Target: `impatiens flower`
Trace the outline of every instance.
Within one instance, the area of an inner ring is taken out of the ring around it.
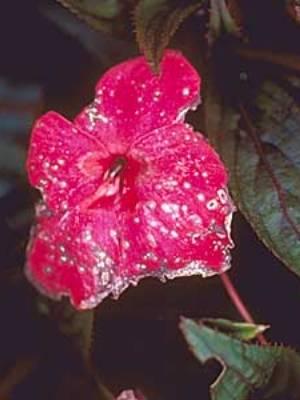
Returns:
[[[116,66],[108,71],[97,84],[95,100],[89,105],[71,122],[55,112],[49,112],[38,120],[33,129],[27,164],[31,184],[42,192],[42,201],[37,207],[37,223],[33,230],[28,248],[26,271],[28,277],[41,291],[54,298],[69,296],[74,306],[83,309],[94,307],[110,294],[116,297],[131,284],[135,284],[143,277],[156,276],[162,279],[198,274],[208,276],[222,272],[230,266],[229,250],[232,246],[230,228],[233,206],[227,191],[227,174],[218,156],[202,135],[183,122],[186,112],[199,103],[200,79],[196,71],[179,52],[167,51],[162,61],[159,75],[154,74],[142,56]]]

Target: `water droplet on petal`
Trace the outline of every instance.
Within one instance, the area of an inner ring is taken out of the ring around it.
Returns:
[[[100,279],[103,286],[107,286],[110,280],[110,275],[109,271],[105,270],[107,271],[103,271],[100,275]]]
[[[135,266],[135,269],[139,271],[143,271],[147,269],[147,266],[146,265],[141,263],[137,263]]]
[[[52,267],[48,265],[49,266],[45,266],[44,269],[45,274],[51,274],[53,272],[53,268]]]
[[[202,202],[206,201],[205,200],[205,197],[203,193],[198,193],[197,195],[197,199]]]
[[[226,191],[223,189],[219,189],[217,192],[218,196],[220,200],[221,204],[226,204],[228,200],[228,197]]]
[[[179,205],[178,205],[174,203],[162,203],[161,205],[161,209],[166,213],[173,213],[178,214],[179,210]]]
[[[190,182],[185,181],[183,184],[183,188],[186,189],[191,189],[192,186]]]
[[[186,88],[183,88],[182,92],[183,96],[188,96],[190,93],[190,89],[188,87],[184,87]]]
[[[208,210],[214,210],[218,208],[218,201],[216,199],[212,199],[206,203],[206,206]]]

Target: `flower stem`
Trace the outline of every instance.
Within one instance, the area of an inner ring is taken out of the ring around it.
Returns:
[[[232,302],[239,313],[246,323],[255,324],[255,322],[252,316],[245,305],[240,296],[229,277],[226,273],[222,273],[220,276],[222,282]],[[267,344],[267,340],[265,338],[263,334],[259,334],[258,333],[257,338],[260,344],[265,345]]]

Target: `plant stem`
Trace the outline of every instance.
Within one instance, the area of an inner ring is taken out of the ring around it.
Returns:
[[[66,336],[70,338],[75,346],[81,353],[83,357],[86,361],[89,361],[93,338],[94,318],[94,310],[89,310],[77,311],[66,299],[57,305],[57,314],[56,318],[58,322],[61,332]]]
[[[88,360],[90,359],[90,355],[92,346],[93,339],[94,319],[94,310],[87,310],[85,311],[81,311],[81,320],[82,324],[81,333],[81,349],[83,354],[86,358]]]
[[[222,282],[232,302],[241,316],[244,320],[244,321],[248,323],[255,324],[255,322],[252,316],[245,305],[240,296],[229,277],[226,273],[222,273],[220,276]],[[257,338],[260,344],[265,345],[267,344],[267,340],[265,338],[263,334],[258,334]]]

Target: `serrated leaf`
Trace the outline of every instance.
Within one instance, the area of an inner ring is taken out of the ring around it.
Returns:
[[[218,360],[222,364],[223,370],[218,378],[211,387],[212,400],[244,400],[248,399],[251,393],[263,387],[267,384],[280,357],[281,351],[280,347],[262,346],[245,343],[208,327],[201,321],[197,323],[190,319],[181,319],[180,327],[191,350],[197,359],[203,363],[213,358]]]
[[[260,324],[259,325],[250,323],[239,322],[235,322],[225,319],[213,319],[207,318],[202,320],[205,324],[207,326],[213,329],[220,331],[224,333],[240,340],[244,340],[246,341],[254,339],[260,334],[270,327],[269,326]]]
[[[61,4],[86,22],[91,26],[96,29],[102,30],[107,32],[111,30],[112,24],[112,20],[118,17],[122,9],[122,4],[120,0],[56,0]]]
[[[235,201],[241,211],[251,224],[259,237],[271,251],[281,259],[291,270],[300,275],[300,143],[299,139],[300,125],[300,79],[295,76],[287,75],[272,79],[264,79],[255,87],[251,87],[251,93],[246,101],[242,98],[236,102],[236,106],[227,105],[215,89],[212,81],[210,81],[205,99],[205,110],[206,132],[230,171],[230,187]]]
[[[203,5],[204,1],[202,0],[187,2],[175,0],[141,0],[138,4],[135,10],[135,14],[134,18],[136,30],[137,41],[141,50],[149,62],[153,69],[157,72],[159,68],[159,63],[164,50],[168,45],[171,38],[184,20],[199,9]]]

